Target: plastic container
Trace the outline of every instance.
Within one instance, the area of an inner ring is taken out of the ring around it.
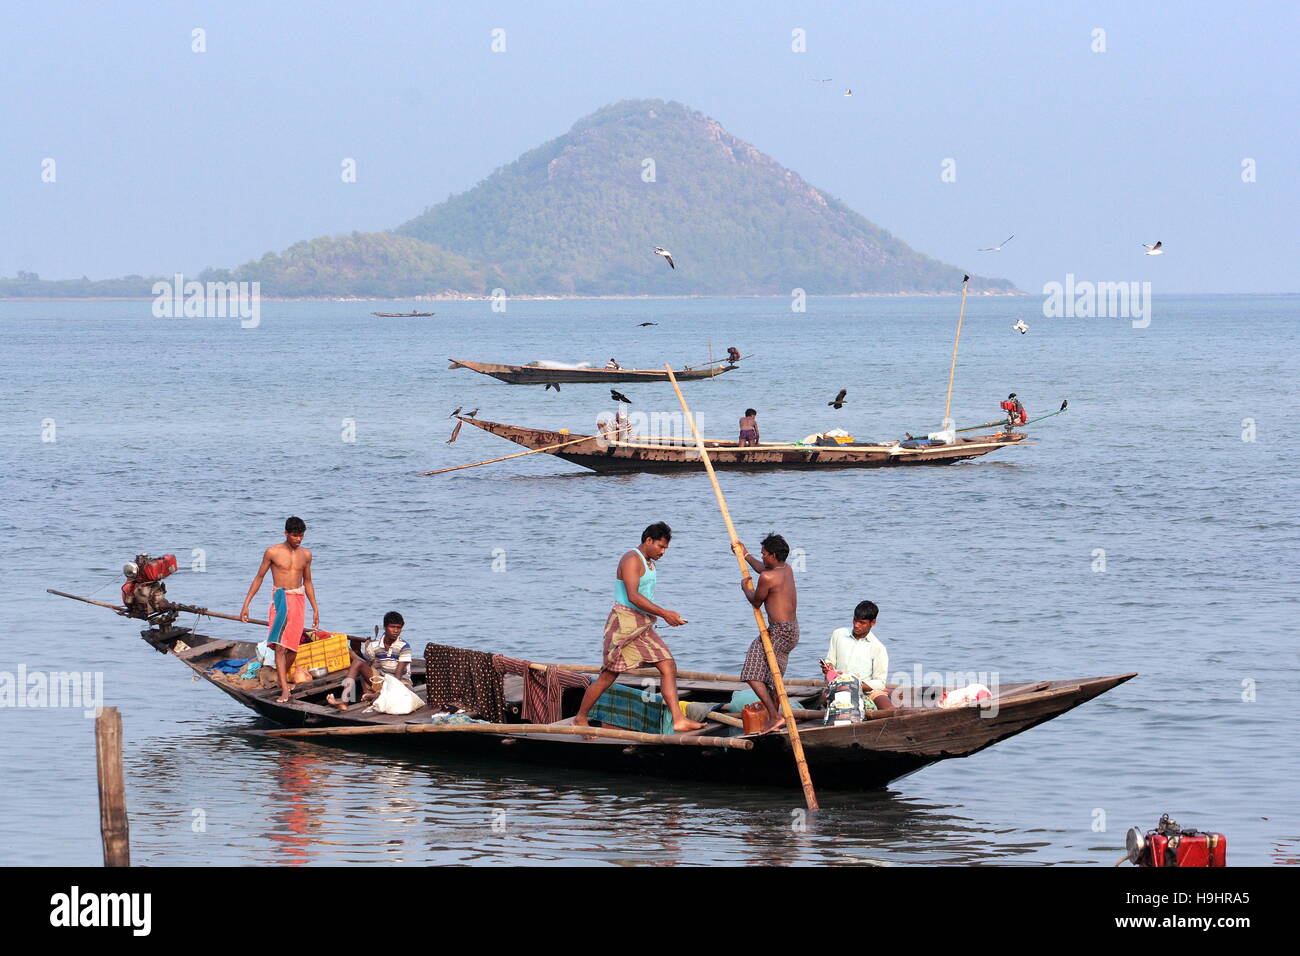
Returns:
[[[351,661],[345,634],[330,634],[324,637],[318,636],[322,633],[317,631],[318,639],[300,646],[294,665],[310,670],[318,668],[325,668],[327,673],[348,669]]]

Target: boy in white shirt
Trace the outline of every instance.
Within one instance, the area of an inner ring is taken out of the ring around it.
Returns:
[[[855,608],[852,627],[841,627],[832,632],[829,646],[823,663],[843,675],[851,675],[861,683],[863,693],[880,710],[895,709],[886,687],[888,668],[888,651],[873,632],[879,608],[873,601],[862,601]]]

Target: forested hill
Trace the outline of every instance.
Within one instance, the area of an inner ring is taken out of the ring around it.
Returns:
[[[568,133],[527,153],[470,190],[432,208],[396,231],[498,266],[515,291],[590,294],[787,294],[796,286],[812,294],[956,291],[962,272],[923,255],[726,130],[716,121],[675,102],[636,100],[610,105],[579,121]],[[1013,291],[1008,280],[972,279],[972,291]],[[674,253],[676,271],[652,253],[657,245]]]

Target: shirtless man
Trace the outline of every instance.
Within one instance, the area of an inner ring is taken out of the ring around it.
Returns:
[[[663,557],[671,541],[671,530],[665,522],[656,522],[645,529],[640,546],[623,554],[616,572],[615,600],[605,624],[603,656],[600,673],[587,689],[573,722],[577,726],[588,726],[588,712],[620,674],[652,664],[660,673],[663,700],[672,718],[674,730],[679,733],[699,729],[704,725],[684,718],[677,695],[675,659],[655,629],[656,620],[662,617],[669,626],[676,627],[686,623],[679,613],[658,606],[653,600],[657,578],[655,562]]]
[[[743,557],[754,570],[760,572],[756,587],[744,578],[741,583],[746,599],[757,609],[765,605],[768,621],[768,631],[782,676],[787,666],[790,654],[799,641],[799,627],[796,616],[797,596],[793,570],[785,563],[790,549],[784,537],[771,533],[761,544],[761,561],[744,549]],[[767,711],[769,721],[762,732],[768,733],[783,727],[785,722],[776,699],[775,683],[760,636],[749,645],[740,677],[748,682]]]
[[[742,447],[755,446],[759,444],[759,432],[756,417],[757,413],[755,409],[748,408],[739,423],[739,445]]]
[[[275,649],[276,669],[281,691],[277,703],[289,702],[290,696],[289,676],[293,671],[293,666],[304,629],[304,599],[310,601],[313,611],[313,628],[319,627],[319,613],[311,575],[312,553],[301,546],[306,527],[302,519],[295,516],[285,520],[285,542],[267,548],[241,608],[240,620],[249,621],[249,605],[261,586],[268,568],[272,570],[274,588],[269,614],[268,645]]]

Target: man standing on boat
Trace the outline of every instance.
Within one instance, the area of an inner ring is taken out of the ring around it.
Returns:
[[[656,561],[662,558],[670,544],[671,530],[665,522],[657,522],[644,529],[640,546],[622,555],[616,574],[615,601],[607,618],[604,634],[603,658],[600,673],[588,688],[573,722],[576,726],[588,726],[588,712],[620,674],[652,664],[660,672],[662,697],[678,733],[699,729],[704,725],[684,718],[677,695],[675,659],[655,629],[655,619],[662,617],[669,626],[675,627],[687,623],[677,612],[660,607],[653,601],[657,576]]]
[[[269,614],[268,645],[275,650],[277,676],[281,690],[277,703],[287,703],[290,698],[290,686],[288,681],[304,631],[305,601],[310,601],[313,611],[313,628],[319,627],[319,612],[311,576],[312,553],[301,546],[307,525],[300,517],[292,516],[285,521],[285,542],[267,548],[241,608],[240,619],[247,622],[249,618],[249,605],[261,586],[268,568],[272,571],[274,586]]]
[[[757,609],[765,606],[768,622],[768,633],[783,677],[790,654],[799,641],[799,627],[796,616],[797,596],[793,570],[785,563],[790,549],[784,537],[771,533],[761,544],[761,560],[753,557],[746,548],[742,557],[759,575],[757,586],[742,578],[741,586],[748,601]],[[785,722],[776,699],[775,681],[771,672],[761,637],[757,637],[750,645],[740,675],[749,684],[767,711],[768,721],[763,733],[780,729]]]

